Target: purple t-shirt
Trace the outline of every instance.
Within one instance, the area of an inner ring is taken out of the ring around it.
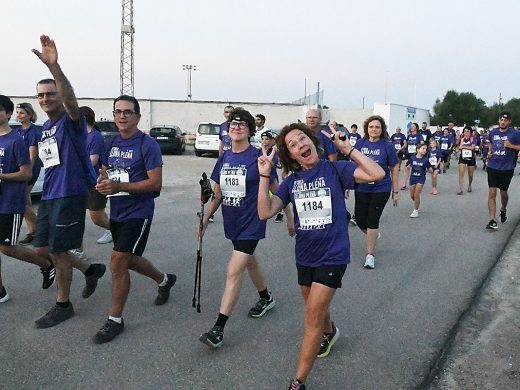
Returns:
[[[128,174],[128,182],[137,182],[145,180],[149,178],[147,172],[163,165],[161,152],[158,143],[152,138],[139,130],[130,138],[124,139],[118,134],[108,141],[107,140],[106,151],[103,157],[103,164],[110,169],[124,169]],[[153,217],[154,211],[154,192],[147,192],[145,193],[131,193],[128,195],[110,197],[110,219],[120,222],[132,219],[149,219]]]
[[[385,172],[384,178],[375,182],[359,184],[355,191],[360,192],[390,192],[392,189],[391,182],[390,168],[398,164],[397,154],[392,143],[386,140],[381,140],[374,142],[372,142],[364,137],[356,142],[355,148],[370,158],[381,166]]]
[[[507,138],[512,144],[519,145],[520,143],[520,132],[512,128],[509,128],[503,132],[497,127],[490,132],[489,141],[491,143],[493,155],[487,160],[487,167],[497,170],[513,170],[516,164],[517,156],[517,152],[513,149],[505,147],[504,142]]]
[[[333,162],[321,160],[316,166],[308,171],[300,170],[293,173],[285,179],[275,193],[281,200],[285,207],[289,203],[293,203],[294,219],[296,232],[295,255],[296,263],[303,266],[316,267],[323,265],[342,265],[350,263],[350,247],[348,229],[347,213],[344,196],[344,190],[355,188],[354,172],[357,167],[355,163],[348,161],[341,161]]]
[[[22,137],[28,151],[31,146],[38,148],[38,142],[40,142],[42,136],[41,132],[38,127],[31,123],[30,127],[25,130],[22,126],[17,130],[19,135]],[[42,164],[41,159],[37,158],[32,169],[32,178],[35,179],[39,176],[41,170]]]
[[[473,150],[467,150],[461,149],[460,152],[460,158],[464,160],[470,160],[475,159],[475,155]],[[468,139],[464,137],[462,137],[460,144],[460,146],[477,146],[477,140],[474,138],[470,138]]]
[[[223,151],[225,151],[231,149],[231,146],[232,142],[230,137],[228,134],[229,128],[229,124],[226,120],[226,122],[224,122],[220,125],[219,138],[223,143]]]
[[[443,135],[443,132],[441,131],[437,132],[436,130],[432,135],[432,136],[439,144],[440,139]]]
[[[95,129],[91,129],[93,130],[87,134],[87,150],[89,159],[91,155],[99,155],[98,163],[93,167],[97,175],[101,168],[103,160],[104,152],[105,147],[103,138],[100,132]]]
[[[324,152],[320,157],[323,160],[328,160],[328,156],[331,154],[336,154],[337,150],[333,142],[328,137],[321,133],[321,130],[325,130],[330,133],[329,129],[327,128],[320,128],[320,130],[316,134],[318,137],[320,141],[320,146],[323,148]]]
[[[57,144],[59,156],[59,164],[46,168],[43,187],[42,200],[47,200],[75,196],[88,196],[89,190],[89,180],[85,168],[90,161],[86,151],[86,120],[82,114],[77,122],[72,121],[72,120],[65,110],[54,120],[47,120],[42,127],[42,142],[47,140],[52,141]]]
[[[30,164],[29,154],[23,140],[16,131],[11,131],[10,133],[0,136],[0,173],[13,173],[19,171],[22,165]],[[9,214],[24,213],[25,209],[25,195],[27,184],[25,181],[8,181],[4,180],[0,182],[0,214]]]
[[[406,164],[407,166],[411,165],[410,180],[411,185],[413,181],[418,179],[422,181],[424,179],[425,181],[427,170],[432,167],[432,166],[426,156],[418,158],[415,154],[408,159]]]
[[[414,135],[410,133],[407,137],[407,144],[408,144],[407,148],[406,153],[411,154],[415,154],[416,152],[417,145],[423,141],[422,135],[418,133]]]
[[[432,168],[437,169],[439,168],[440,161],[442,156],[442,153],[440,149],[436,149],[434,150],[429,150],[428,153],[428,159]]]
[[[441,151],[441,154],[444,155],[449,154],[452,148],[453,139],[452,139],[451,135],[444,135],[444,134],[440,136],[439,141],[439,147]]]
[[[222,196],[222,209],[225,237],[230,240],[259,240],[265,238],[266,222],[259,219],[257,206],[258,198],[258,190],[260,178],[258,168],[258,157],[263,154],[261,150],[250,145],[245,151],[236,154],[231,150],[227,150],[219,157],[211,175],[211,179],[220,185]],[[273,165],[270,175],[270,182],[277,181],[276,169]]]
[[[362,138],[361,134],[357,133],[349,132],[348,136],[347,136],[351,145],[354,146],[355,146],[358,141]]]
[[[400,133],[394,133],[390,138],[391,141],[394,146],[394,148],[396,151],[400,150],[403,145],[406,138],[404,134]]]

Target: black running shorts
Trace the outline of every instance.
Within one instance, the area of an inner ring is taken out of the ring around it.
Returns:
[[[514,170],[498,170],[487,167],[488,181],[488,188],[498,188],[503,191],[507,191],[511,182],[512,178],[514,174]]]
[[[18,213],[16,214],[0,214],[0,245],[7,246],[13,246],[17,245],[21,225],[23,218],[23,214]]]
[[[299,265],[297,263],[298,284],[302,286],[311,287],[312,283],[318,283],[334,289],[341,288],[342,284],[340,283],[348,265],[324,265],[317,267],[311,267]]]
[[[232,241],[234,249],[235,250],[249,255],[253,255],[256,248],[258,244],[259,240],[234,240]]]
[[[115,221],[111,219],[110,222],[110,230],[112,234],[114,244],[113,249],[115,251],[125,253],[131,253],[136,256],[142,256],[146,246],[151,226],[152,219],[131,219],[124,221]]]

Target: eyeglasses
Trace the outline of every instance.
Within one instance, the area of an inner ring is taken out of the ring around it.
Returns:
[[[126,118],[126,116],[130,116],[134,114],[136,114],[136,112],[131,110],[121,110],[117,109],[112,112],[114,116],[119,116],[120,118],[123,114]]]
[[[40,99],[42,99],[46,97],[53,97],[57,96],[57,92],[44,92],[42,93],[37,93],[37,97]]]
[[[247,123],[243,122],[231,122],[229,127],[232,129],[241,128],[239,129],[244,129],[248,127]]]

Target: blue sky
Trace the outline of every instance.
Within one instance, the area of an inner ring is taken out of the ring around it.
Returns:
[[[288,102],[303,96],[305,78],[308,92],[315,91],[318,80],[325,91],[325,104],[334,107],[361,107],[364,98],[366,106],[386,100],[391,102],[428,108],[449,89],[473,92],[490,104],[497,100],[500,92],[504,101],[520,95],[520,52],[514,48],[519,30],[512,16],[520,14],[520,2],[511,0],[495,1],[446,1],[377,0],[355,1],[298,1],[134,0],[135,50],[135,95],[139,98],[186,99],[187,73],[181,69],[183,64],[196,64],[198,69],[192,75],[192,99],[267,102]],[[39,47],[38,35],[45,33],[55,39],[64,71],[81,97],[113,97],[119,94],[119,70],[121,0],[27,0],[3,3],[0,30],[6,56],[2,56],[2,95],[33,95],[35,81],[49,75],[29,49]]]

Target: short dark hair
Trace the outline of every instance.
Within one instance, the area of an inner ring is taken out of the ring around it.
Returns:
[[[12,114],[14,111],[14,105],[11,99],[8,97],[4,95],[0,95],[0,109],[2,109],[7,113],[8,113]]]
[[[354,128],[353,127],[357,129],[358,129],[358,128],[357,124],[352,124],[350,128]]]
[[[83,106],[79,108],[80,113],[84,115],[86,119],[88,125],[92,127],[95,125],[95,114],[91,107],[85,106]]]
[[[382,130],[381,134],[380,139],[388,139],[389,137],[386,124],[384,120],[381,116],[377,115],[372,115],[367,118],[364,122],[363,126],[364,130],[364,138],[369,139],[368,128],[369,123],[376,120],[380,122]]]
[[[252,115],[246,110],[241,107],[236,107],[233,111],[229,117],[229,122],[233,121],[234,120],[240,121],[244,121],[247,125],[249,129],[249,137],[250,137],[254,136],[256,131],[256,127],[254,119]]]
[[[258,118],[264,122],[265,122],[266,119],[264,115],[262,114],[258,114],[254,117]]]
[[[302,123],[293,123],[284,127],[283,127],[279,134],[276,138],[276,144],[278,151],[281,165],[284,173],[294,172],[303,169],[298,162],[290,156],[290,153],[287,146],[285,142],[285,138],[287,134],[294,130],[300,130],[309,137],[315,146],[319,155],[323,154],[323,150],[320,145],[320,140],[318,137],[309,127]]]
[[[54,84],[52,85],[56,86],[56,83],[54,79],[50,78],[45,78],[47,79],[43,79],[39,81],[38,81],[36,86],[40,85],[41,84]]]
[[[134,107],[134,111],[138,114],[140,114],[140,108],[139,103],[135,97],[128,95],[121,95],[114,100],[113,105],[114,110],[115,108],[115,104],[119,101],[128,101],[133,103]]]

